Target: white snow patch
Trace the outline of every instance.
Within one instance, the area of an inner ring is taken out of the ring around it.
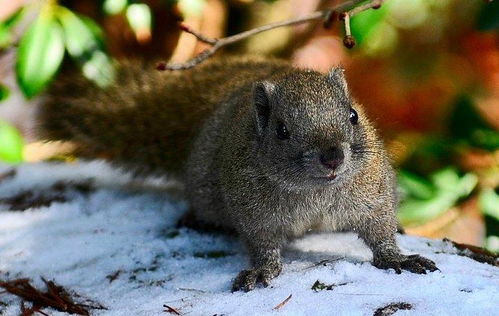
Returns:
[[[23,212],[9,211],[0,204],[0,280],[30,277],[37,287],[44,288],[39,276],[51,279],[81,295],[101,303],[109,309],[104,311],[93,310],[94,315],[169,315],[163,311],[163,303],[172,306],[184,315],[372,315],[377,308],[396,302],[406,302],[413,305],[413,310],[399,311],[397,315],[419,314],[426,315],[499,315],[499,269],[454,254],[453,248],[443,242],[407,236],[398,236],[399,244],[405,253],[419,253],[435,261],[441,271],[422,275],[405,272],[401,274],[377,269],[370,264],[371,253],[355,234],[313,234],[292,243],[283,253],[284,270],[269,288],[260,288],[248,293],[230,293],[231,283],[236,274],[248,264],[244,250],[234,237],[199,233],[186,229],[175,229],[175,223],[185,210],[185,203],[175,201],[159,190],[131,190],[126,186],[132,179],[101,162],[70,164],[27,164],[17,167],[17,176],[0,182],[0,198],[8,197],[27,189],[42,190],[61,180],[74,182],[92,178],[98,189],[87,195],[75,192],[70,193],[69,201]],[[4,309],[4,315],[19,315],[19,299],[7,294],[0,294],[0,300],[8,304]],[[333,289],[316,292],[310,289],[316,280],[328,284],[347,283]],[[228,254],[219,258],[206,258],[201,256],[211,251]],[[291,294],[292,298],[278,310],[272,309]],[[121,271],[114,282],[105,277]],[[56,311],[44,309],[52,315],[63,315]],[[8,166],[0,166],[0,174],[7,170]],[[161,183],[157,179],[151,182],[155,185]]]

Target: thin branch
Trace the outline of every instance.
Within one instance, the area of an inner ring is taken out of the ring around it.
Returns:
[[[172,307],[168,305],[164,304],[163,307],[165,308],[164,312],[169,312],[167,313],[178,315],[182,315],[179,311]]]
[[[350,18],[357,14],[358,14],[369,9],[379,9],[381,6],[384,0],[374,0],[358,6],[346,12],[343,12],[340,18],[344,21],[345,31],[345,36],[343,40],[344,46],[350,49],[354,47],[356,43],[355,38],[352,36],[351,31]]]
[[[200,41],[206,43],[206,44],[215,45],[218,40],[216,39],[207,37],[202,34],[197,32],[192,29],[187,25],[183,24],[180,24],[180,29],[183,31],[193,35]]]
[[[344,46],[350,49],[354,47],[356,43],[354,38],[351,34],[350,19],[350,14],[349,12],[345,12],[342,16],[344,22],[345,30],[345,36],[343,40],[343,42]]]
[[[290,294],[286,299],[273,308],[273,310],[278,310],[283,307],[287,302],[288,304],[288,301],[292,298],[292,294]]]
[[[383,0],[373,0],[371,1],[366,3],[358,6],[348,11],[348,14],[352,17],[357,14],[361,12],[365,11],[369,9],[379,9],[383,3],[385,1]]]
[[[169,64],[162,62],[157,65],[156,69],[161,71],[168,70],[182,70],[189,69],[201,63],[215,54],[220,48],[242,40],[259,33],[282,27],[306,23],[322,19],[326,26],[330,25],[332,16],[334,12],[341,12],[343,17],[347,16],[350,17],[363,11],[373,8],[379,8],[384,0],[372,0],[367,3],[357,6],[357,5],[365,0],[348,0],[334,7],[319,11],[314,12],[304,16],[285,20],[268,24],[230,36],[218,39],[208,37],[200,33],[193,30],[189,27],[183,24],[179,27],[184,31],[195,36],[198,40],[212,46],[184,63],[171,63]],[[348,27],[349,29],[349,20]]]

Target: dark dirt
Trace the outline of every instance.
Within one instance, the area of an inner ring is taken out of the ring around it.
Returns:
[[[91,179],[76,183],[68,182],[63,182],[61,181],[54,184],[48,188],[40,191],[28,190],[20,192],[10,197],[0,198],[0,204],[6,205],[10,211],[24,211],[28,209],[34,209],[49,206],[56,201],[61,203],[66,202],[70,199],[70,192],[76,192],[85,195],[87,195],[96,189],[92,185]]]
[[[413,308],[411,304],[403,302],[399,302],[395,303],[392,303],[386,306],[378,308],[374,313],[373,316],[388,316],[392,315],[398,311],[399,310],[410,310]]]

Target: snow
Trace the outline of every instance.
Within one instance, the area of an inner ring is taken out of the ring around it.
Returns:
[[[248,293],[230,293],[231,283],[236,274],[248,264],[244,250],[235,237],[212,234],[203,234],[187,229],[176,229],[175,224],[186,208],[185,202],[174,199],[162,190],[162,179],[151,179],[145,183],[148,189],[140,189],[129,176],[111,168],[103,162],[96,161],[87,163],[60,164],[46,163],[20,165],[14,178],[0,181],[0,199],[27,190],[42,191],[60,180],[78,182],[92,177],[97,189],[86,195],[75,191],[67,192],[68,202],[55,202],[49,206],[23,211],[8,211],[5,205],[0,205],[0,279],[7,280],[22,277],[31,278],[36,287],[44,289],[40,276],[50,279],[82,296],[106,306],[109,310],[92,310],[94,315],[170,315],[164,311],[163,304],[169,305],[184,315],[371,315],[375,310],[391,303],[404,302],[412,304],[412,310],[399,310],[396,315],[499,315],[499,269],[455,254],[454,247],[441,241],[405,236],[398,236],[399,244],[405,253],[419,253],[435,261],[441,271],[422,275],[381,270],[370,265],[371,251],[353,234],[312,234],[289,245],[283,252],[284,272],[267,288],[259,288]],[[12,295],[0,294],[0,301],[7,303],[4,315],[18,315],[20,300]],[[328,285],[346,283],[329,290],[315,291],[310,288],[317,280]],[[292,298],[277,310],[272,309],[286,299],[292,293]],[[63,315],[51,309],[43,309],[51,315]],[[8,166],[0,166],[0,174],[8,170]],[[115,274],[116,278],[112,283],[108,276]],[[223,254],[217,258],[205,254]]]

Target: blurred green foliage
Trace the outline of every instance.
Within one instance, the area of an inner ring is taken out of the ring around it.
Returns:
[[[10,94],[10,93],[9,89],[5,86],[1,84],[0,85],[0,102],[8,98]]]
[[[483,190],[480,196],[480,206],[483,213],[494,218],[495,219],[499,221],[499,195],[493,190],[489,188],[490,189]]]
[[[103,10],[106,14],[111,15],[119,14],[125,10],[128,4],[128,0],[105,0],[103,4]]]
[[[499,27],[499,1],[492,1],[482,7],[478,16],[477,21],[477,29],[484,31],[497,30]]]
[[[140,30],[145,29],[150,30],[152,23],[152,16],[151,11],[148,5],[136,3],[137,4],[130,4],[126,9],[126,16],[129,23],[132,29],[136,33],[140,32]]]
[[[75,13],[53,1],[46,1],[35,20],[29,26],[20,39],[17,54],[16,68],[17,80],[22,91],[27,98],[31,98],[43,91],[50,83],[61,65],[66,51],[81,69],[85,76],[99,85],[104,86],[112,81],[114,74],[111,58],[105,52],[103,36],[99,26],[92,20]],[[5,47],[9,45],[12,37],[11,32],[14,25],[18,22],[23,13],[22,9],[0,24],[0,46]]]
[[[5,161],[11,163],[17,163],[22,162],[23,158],[23,141],[22,137],[18,131],[14,127],[9,124],[5,122],[0,120],[0,160]]]
[[[363,12],[351,18],[351,28],[352,36],[356,39],[357,45],[362,46],[365,41],[374,35],[377,30],[381,27],[384,22],[384,18],[388,12],[389,8],[390,1],[388,1],[386,5],[383,5],[380,9],[374,10],[368,10]]]
[[[72,58],[81,68],[85,76],[99,85],[99,86],[104,87],[112,82],[114,78],[114,71],[110,57],[106,56],[104,45],[103,36],[98,25],[92,20],[76,14],[64,7],[60,6],[57,9],[57,17],[61,25],[64,32],[64,40],[67,51]]]
[[[429,179],[421,178],[407,171],[403,170],[399,173],[399,184],[402,190],[403,202],[399,209],[398,215],[402,225],[412,225],[424,223],[439,216],[456,204],[459,199],[466,197],[472,192],[476,185],[478,179],[476,175],[470,173],[460,176],[458,171],[454,168],[446,168],[437,171],[429,175]]]
[[[12,44],[13,40],[12,33],[12,28],[17,24],[15,23],[19,22],[22,16],[23,10],[18,10],[18,11],[1,23],[0,24],[0,49],[5,48]]]
[[[493,152],[499,149],[499,132],[493,128],[490,124],[485,121],[470,97],[466,95],[460,95],[454,100],[453,105],[441,132],[430,135],[417,144],[412,153],[403,163],[401,167],[421,176],[428,175],[437,170],[449,166],[456,164],[455,158],[459,156],[461,151],[468,149],[476,149]]]
[[[31,25],[21,39],[17,55],[16,72],[19,85],[26,97],[31,98],[40,92],[46,87],[57,71],[62,61],[64,54],[64,45],[62,29],[59,23],[56,22],[53,6],[46,6],[41,12],[38,17]]]
[[[403,225],[416,225],[424,223],[441,215],[462,200],[474,195],[479,197],[480,210],[485,216],[487,231],[487,236],[494,236],[496,228],[499,223],[499,197],[492,187],[477,187],[478,175],[472,172],[465,173],[459,170],[456,164],[456,159],[463,151],[472,149],[493,152],[499,150],[499,132],[495,130],[486,122],[478,111],[471,98],[466,95],[460,95],[455,100],[447,121],[447,125],[443,126],[443,131],[438,135],[432,135],[427,137],[417,146],[412,154],[403,164],[399,173],[399,185],[402,195],[398,216]],[[499,177],[498,171],[493,168],[488,172],[493,176]],[[498,251],[498,248],[488,248],[493,251]]]
[[[461,95],[455,100],[454,110],[449,117],[448,136],[456,145],[460,144],[480,148],[491,151],[499,149],[499,133],[492,128],[483,118],[476,108],[471,99],[465,95]]]

